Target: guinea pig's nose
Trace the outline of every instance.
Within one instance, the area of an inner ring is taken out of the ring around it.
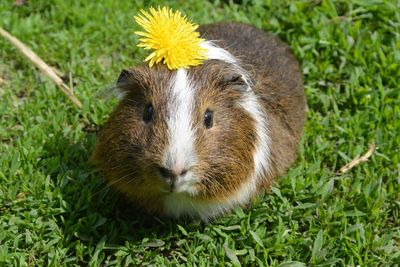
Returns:
[[[158,169],[161,176],[166,179],[168,178],[172,179],[176,179],[176,177],[180,176],[184,176],[187,172],[189,170],[185,169],[168,169],[163,167],[159,167]]]

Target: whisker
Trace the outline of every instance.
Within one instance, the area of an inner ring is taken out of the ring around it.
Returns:
[[[107,183],[105,187],[101,189],[92,196],[94,196],[99,194],[103,192],[107,189],[116,184],[117,183],[118,183],[127,177],[135,173],[136,172],[132,172],[110,182],[107,181]],[[138,179],[130,179],[127,184],[131,183],[129,182],[137,181],[141,179],[141,177],[136,178]]]

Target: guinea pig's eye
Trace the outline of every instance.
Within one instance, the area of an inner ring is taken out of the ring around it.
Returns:
[[[206,128],[207,129],[211,128],[213,125],[213,111],[212,111],[208,109],[205,111],[204,118],[204,124]]]
[[[153,115],[154,111],[152,104],[147,104],[144,110],[143,117],[143,121],[147,123],[151,121],[153,119]]]

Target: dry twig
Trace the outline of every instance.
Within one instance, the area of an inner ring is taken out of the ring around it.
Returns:
[[[29,48],[16,38],[0,27],[0,35],[2,36],[10,42],[27,58],[33,63],[47,76],[58,86],[61,90],[77,107],[81,108],[82,106],[81,102],[75,96],[72,91],[54,71],[51,67],[46,64],[42,59]]]
[[[376,147],[375,144],[370,144],[369,147],[368,151],[363,155],[362,156],[358,155],[350,162],[341,168],[340,168],[338,172],[339,174],[343,174],[347,172],[353,168],[357,165],[368,160],[375,150]]]

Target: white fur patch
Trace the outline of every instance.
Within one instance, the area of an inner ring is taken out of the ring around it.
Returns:
[[[246,203],[249,199],[254,193],[257,189],[257,184],[262,181],[266,173],[268,173],[270,164],[270,151],[269,147],[270,139],[267,126],[266,114],[263,110],[256,96],[251,89],[245,96],[241,105],[248,113],[252,116],[256,123],[256,134],[257,138],[256,149],[253,156],[254,164],[254,172],[248,183],[244,184],[241,189],[237,191],[236,198],[239,203]]]
[[[166,196],[165,201],[165,212],[170,216],[177,218],[184,216],[192,218],[199,218],[204,221],[208,221],[208,220],[226,212],[232,209],[236,203],[229,203],[229,206],[225,203],[207,202],[201,202],[194,199],[188,195],[184,194],[171,194]]]
[[[194,147],[195,135],[192,123],[192,117],[194,106],[194,97],[195,93],[192,85],[187,76],[187,71],[184,69],[178,69],[171,85],[170,100],[168,111],[168,116],[167,123],[170,140],[168,149],[164,158],[164,166],[170,169],[178,168],[179,169],[188,169],[193,166],[196,160],[196,156]],[[185,192],[194,195],[197,191],[192,186],[197,180],[193,173],[189,170],[184,176],[178,176],[175,185],[175,192]]]
[[[224,61],[228,63],[232,63],[233,64],[237,63],[237,59],[230,53],[226,50],[222,48],[219,47],[212,42],[210,41],[205,41],[201,43],[200,42],[200,47],[207,49],[207,55],[208,59],[216,59]]]
[[[247,72],[241,68],[239,64],[238,65],[238,60],[229,52],[226,50],[222,48],[217,46],[217,45],[210,41],[205,41],[201,43],[200,44],[201,47],[207,49],[207,55],[208,59],[215,59],[230,63],[237,69],[238,73],[242,73],[242,78],[249,86],[250,88],[251,84],[251,80]]]

